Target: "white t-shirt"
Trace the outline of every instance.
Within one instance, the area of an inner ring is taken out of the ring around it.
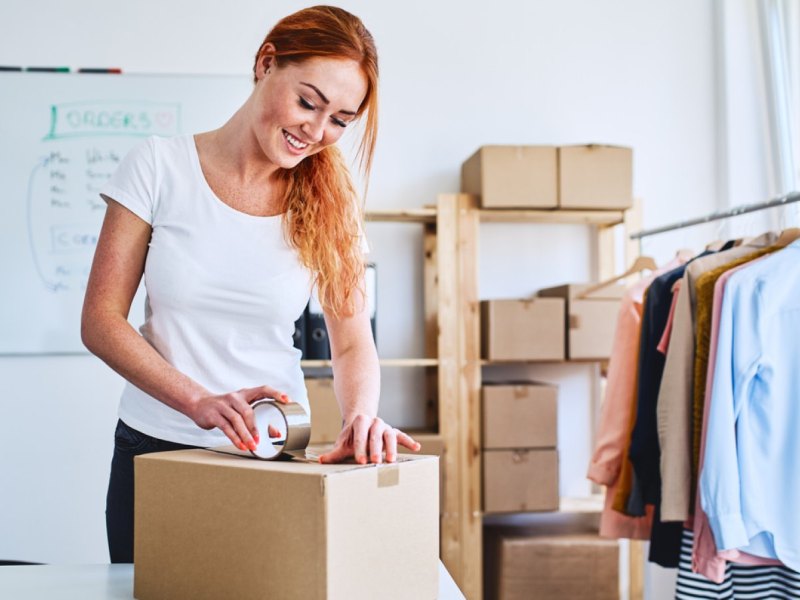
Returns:
[[[310,295],[313,277],[285,238],[281,216],[259,217],[240,212],[220,200],[210,188],[202,172],[193,135],[170,138],[151,137],[130,152],[101,191],[101,195],[115,200],[151,225],[152,233],[144,271],[146,293],[145,320],[139,332],[170,364],[214,393],[223,393],[267,384],[285,393],[309,411],[299,352],[293,345],[294,321],[302,314]],[[220,429],[205,431],[184,415],[127,382],[121,397],[119,416],[126,424],[151,436],[175,442],[206,447],[229,443]]]

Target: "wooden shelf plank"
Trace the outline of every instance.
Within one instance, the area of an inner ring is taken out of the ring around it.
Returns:
[[[598,359],[562,360],[493,360],[481,359],[480,362],[481,366],[519,365],[542,364],[591,364],[608,362],[609,358]]]
[[[379,360],[380,366],[385,367],[398,367],[402,368],[411,367],[437,367],[439,363],[438,359],[432,358],[398,358],[396,359],[383,359]],[[331,360],[301,360],[301,367],[308,368],[317,368],[332,367]]]
[[[620,224],[624,222],[624,211],[612,210],[545,210],[523,209],[479,209],[478,213],[481,222],[488,223],[497,223],[516,222],[537,223],[586,224],[609,226]]]
[[[367,221],[374,222],[404,222],[427,223],[435,223],[437,212],[436,207],[424,208],[412,209],[384,210],[377,210],[367,211],[365,217]]]

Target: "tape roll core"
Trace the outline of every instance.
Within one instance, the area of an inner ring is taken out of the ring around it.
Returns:
[[[257,400],[251,404],[254,413],[260,441],[256,449],[250,451],[253,456],[263,460],[275,460],[284,453],[297,450],[304,450],[310,441],[311,429],[310,419],[303,406],[295,402],[283,403],[271,399]],[[269,434],[269,424],[279,430],[281,435],[277,438],[271,438]]]

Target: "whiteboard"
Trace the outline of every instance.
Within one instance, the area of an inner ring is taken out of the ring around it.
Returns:
[[[136,75],[41,73],[0,73],[0,227],[0,354],[86,353],[80,338],[80,316],[88,275],[106,206],[96,191],[108,179],[127,152],[149,135],[169,136],[210,130],[221,126],[245,100],[253,87],[249,76]],[[131,309],[130,322],[137,327],[143,320],[143,296],[141,288]]]

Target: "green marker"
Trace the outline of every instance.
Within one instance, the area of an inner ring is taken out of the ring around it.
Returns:
[[[67,73],[71,72],[69,67],[26,67],[24,71],[31,72],[48,72]]]

